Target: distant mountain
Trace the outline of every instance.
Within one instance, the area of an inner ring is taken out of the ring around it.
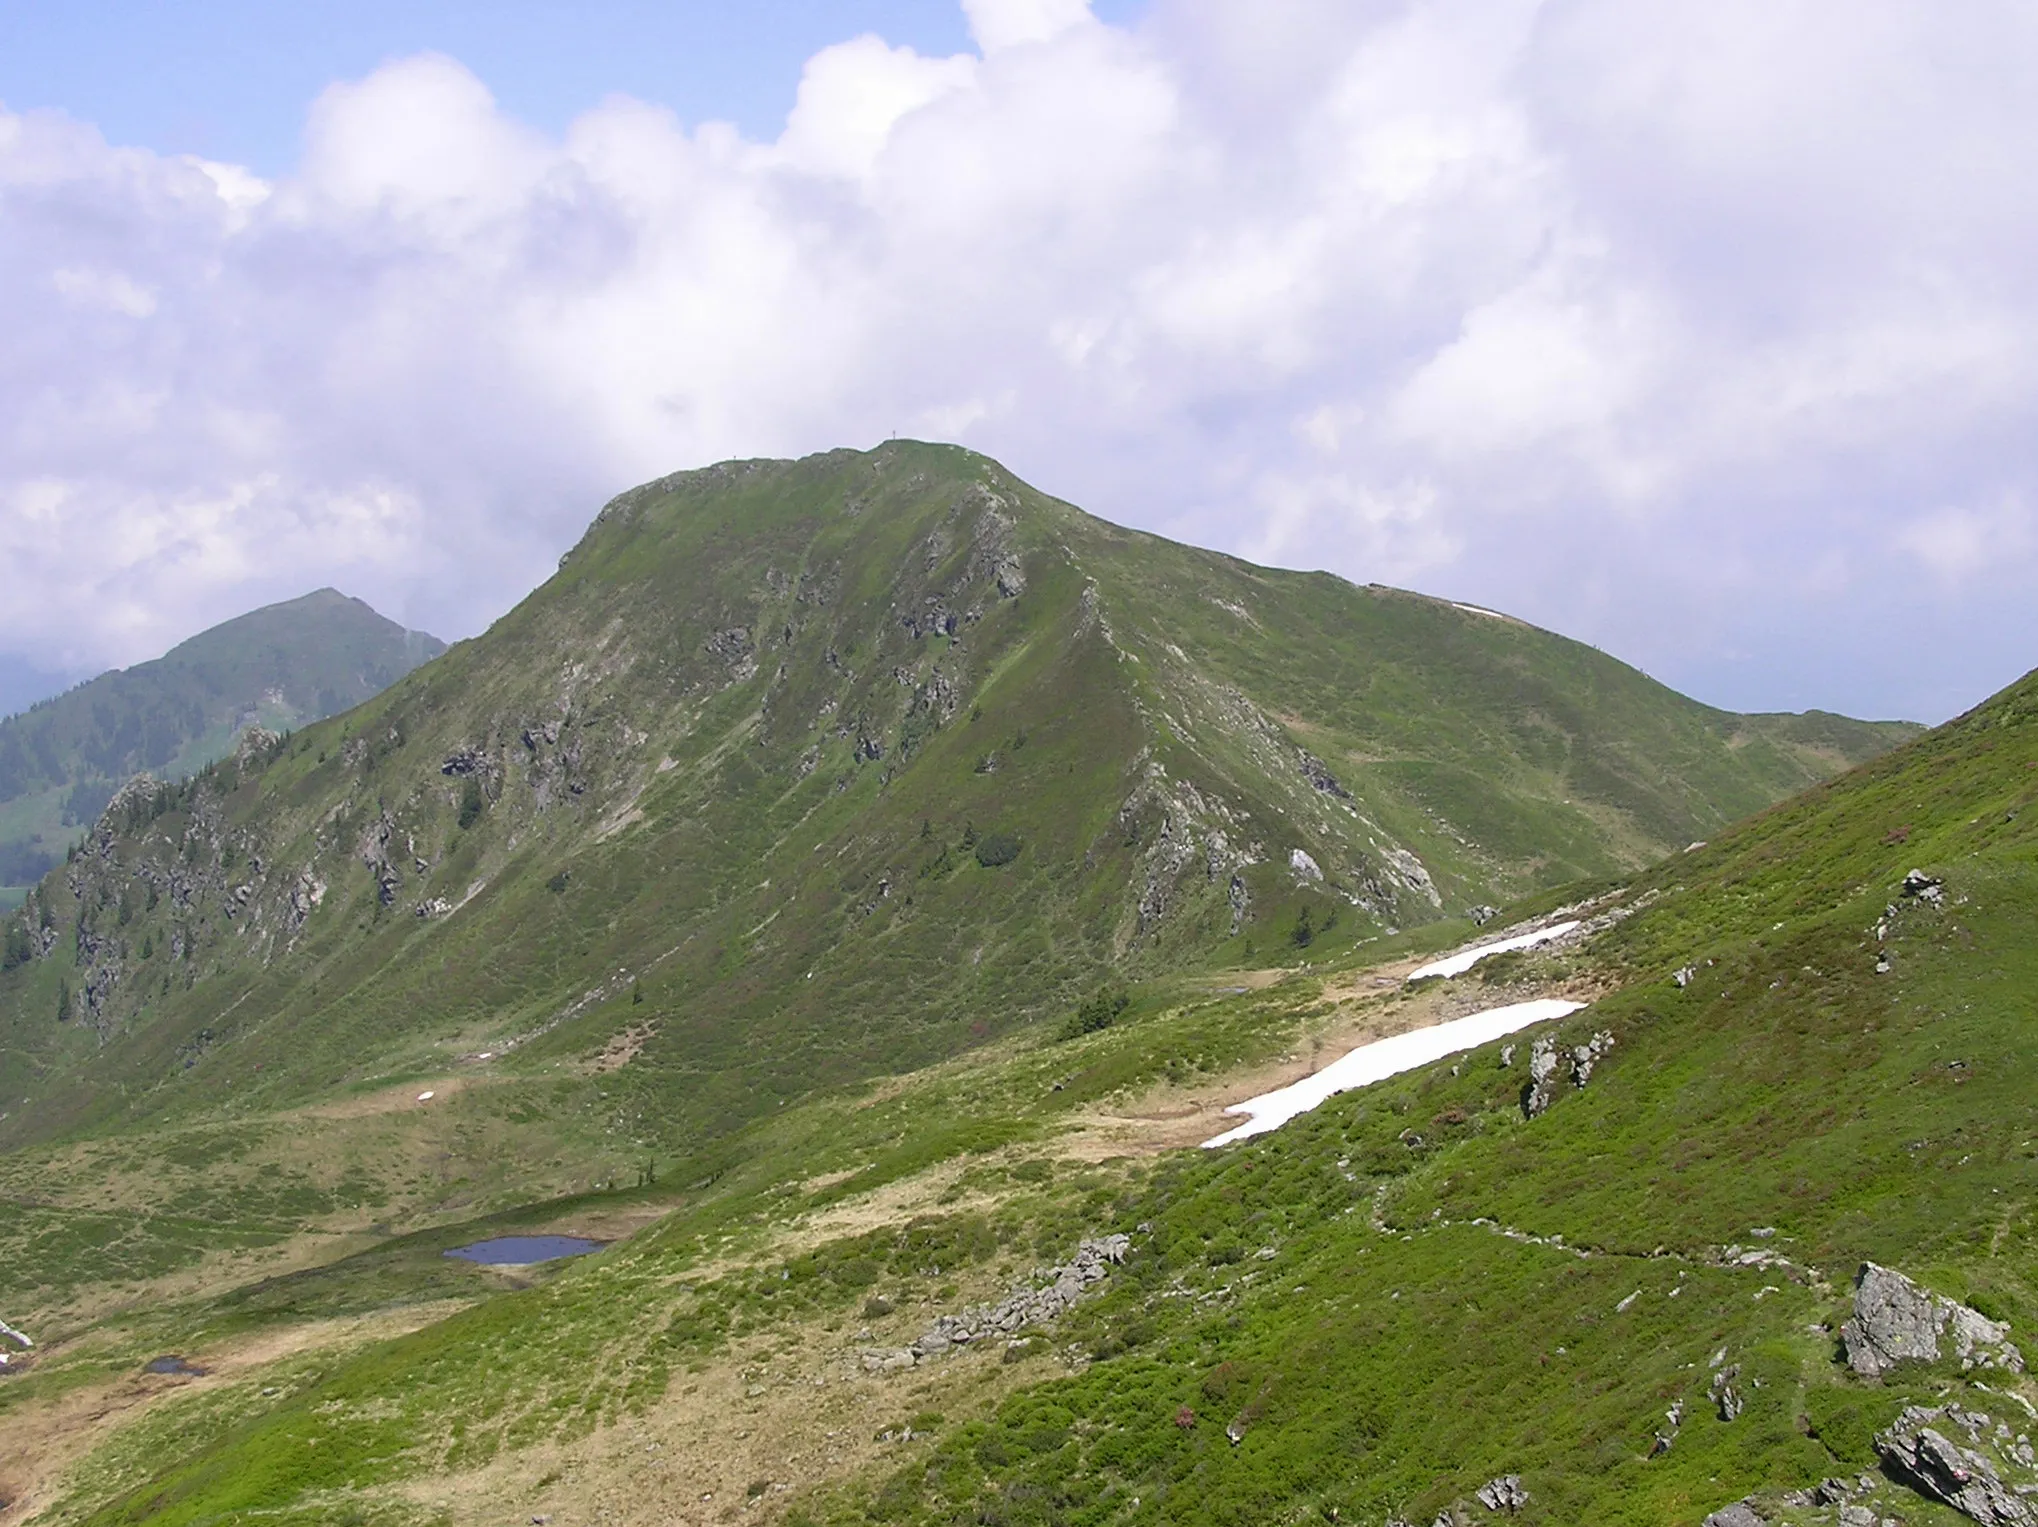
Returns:
[[[66,845],[92,824],[118,787],[139,773],[176,780],[229,753],[237,736],[254,724],[285,731],[360,704],[445,648],[433,637],[401,628],[358,600],[325,589],[227,621],[175,647],[162,658],[107,673],[0,722],[0,885],[30,885],[64,856]]]
[[[56,952],[28,983],[0,986],[0,1091],[15,1130],[37,1128],[23,1094],[80,1089],[63,1108],[207,1106],[217,1087],[303,1097],[457,1043],[492,1050],[543,1034],[545,1053],[597,1053],[626,1034],[631,1061],[606,1090],[629,1132],[698,1140],[815,1086],[927,1061],[1027,1023],[1107,975],[1250,961],[1317,940],[1326,951],[1554,883],[1634,869],[1911,735],[1904,726],[1739,716],[1701,706],[1588,646],[1492,613],[1332,576],[1274,571],[1100,522],[960,448],[901,442],[790,462],[734,462],[657,481],[611,502],[555,576],[493,628],[349,715],[240,756],[184,789],[130,797],[30,908]],[[52,1022],[59,988],[73,992],[77,1022]],[[133,730],[120,759],[152,756]]]

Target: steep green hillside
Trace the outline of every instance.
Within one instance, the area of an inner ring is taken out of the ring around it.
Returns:
[[[1148,980],[1107,1026],[1077,1039],[1035,1033],[888,1085],[847,1089],[778,1111],[670,1171],[680,1183],[605,1196],[664,1218],[620,1247],[512,1292],[469,1281],[467,1309],[413,1332],[175,1397],[76,1471],[45,1523],[638,1521],[1018,1524],[1348,1522],[1700,1523],[2027,1522],[2037,1480],[2038,1273],[2038,943],[2038,673],[1961,720],[1570,909],[1590,920],[1586,942],[1489,960],[1453,983],[1377,987],[1359,954],[1261,986],[1223,976]],[[1268,1137],[1218,1151],[1155,1151],[1118,1126],[1164,1125],[1176,1102],[1352,1021],[1389,1026],[1552,988],[1606,993],[1573,1018],[1334,1099]],[[0,1419],[155,1350],[224,1351],[361,1310],[448,1297],[439,1234],[209,1299],[137,1311],[96,1346],[0,1390]],[[1109,1231],[1129,1237],[1124,1261],[1060,1316],[1035,1314],[962,1348],[903,1344]],[[1910,1280],[1938,1354],[1868,1363],[1852,1284],[1864,1260]]]
[[[0,1138],[18,1142],[129,1119],[280,1106],[487,1052],[491,1075],[532,1078],[558,1059],[608,1057],[571,1100],[590,1128],[649,1149],[686,1147],[815,1088],[948,1056],[1054,1009],[1103,977],[1333,949],[1559,881],[1632,868],[1824,773],[1831,749],[1874,752],[1897,730],[1832,721],[1808,744],[1771,718],[1739,718],[1697,706],[1590,648],[1485,612],[1320,575],[1282,574],[1107,526],[955,448],[898,443],[788,463],[733,463],[647,485],[612,502],[552,580],[495,626],[352,712],[280,742],[261,736],[188,783],[123,793],[75,860],[41,885],[19,916],[21,958],[0,985]]]
[[[0,722],[0,886],[30,886],[64,857],[66,846],[92,824],[116,789],[140,772],[174,780],[226,755],[241,732],[253,724],[283,731],[351,708],[443,650],[443,644],[421,633],[405,631],[362,603],[327,589],[227,621],[175,647],[162,658],[106,674]]]

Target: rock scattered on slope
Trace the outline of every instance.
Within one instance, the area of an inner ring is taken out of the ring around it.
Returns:
[[[1528,1504],[1530,1497],[1519,1475],[1509,1474],[1495,1478],[1475,1492],[1477,1500],[1491,1512],[1516,1512]]]
[[[1611,1031],[1601,1031],[1592,1035],[1587,1043],[1573,1048],[1571,1072],[1574,1085],[1580,1088],[1585,1086],[1597,1064],[1614,1047],[1615,1039]]]
[[[863,1366],[870,1371],[900,1371],[958,1346],[985,1339],[1010,1336],[1024,1328],[1055,1319],[1075,1304],[1092,1286],[1109,1275],[1111,1267],[1122,1263],[1131,1248],[1129,1236],[1117,1234],[1082,1241],[1070,1263],[1043,1270],[1044,1286],[1019,1290],[997,1304],[972,1308],[955,1315],[944,1315],[907,1349],[865,1351],[862,1355]]]
[[[1707,1515],[1701,1527],[1766,1527],[1766,1519],[1757,1513],[1749,1501],[1743,1500],[1731,1504]]]
[[[1990,1320],[1965,1305],[1930,1292],[1896,1271],[1870,1262],[1864,1263],[1857,1277],[1853,1317],[1842,1327],[1841,1336],[1849,1367],[1866,1378],[1876,1378],[1903,1361],[1936,1361],[1941,1357],[1941,1336],[1948,1337],[1962,1368],[1990,1368],[2019,1373],[2025,1371],[2022,1355],[2010,1341],[2010,1326]]]
[[[1714,1373],[1708,1389],[1708,1398],[1714,1405],[1721,1420],[1727,1422],[1737,1419],[1744,1409],[1745,1402],[1733,1384],[1740,1371],[1739,1364],[1733,1364]]]
[[[1943,881],[1937,877],[1930,876],[1917,869],[1912,869],[1906,873],[1901,886],[1901,893],[1904,897],[1921,899],[1936,905],[1943,901]]]
[[[1530,1082],[1523,1096],[1523,1111],[1531,1120],[1545,1112],[1553,1099],[1559,1071],[1558,1048],[1554,1040],[1545,1037],[1534,1040],[1529,1063]]]
[[[1873,1439],[1888,1473],[1924,1496],[1952,1507],[1985,1527],[2038,1527],[2038,1509],[2024,1495],[2034,1481],[2007,1482],[2003,1476],[2008,1467],[2001,1445],[2008,1441],[2007,1428],[1978,1412],[1961,1410],[1958,1406],[1933,1407],[1908,1406],[1894,1424]],[[1956,1429],[1965,1435],[1966,1447],[1953,1440],[1946,1432]]]

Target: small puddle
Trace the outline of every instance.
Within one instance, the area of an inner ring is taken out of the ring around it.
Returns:
[[[578,1237],[554,1235],[500,1237],[481,1241],[447,1251],[446,1256],[494,1266],[523,1266],[599,1252],[606,1243]]]
[[[190,1362],[182,1356],[166,1355],[152,1359],[145,1366],[144,1371],[151,1374],[168,1375],[203,1376],[207,1370]]]

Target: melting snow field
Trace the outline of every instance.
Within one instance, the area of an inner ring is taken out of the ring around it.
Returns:
[[[1415,1030],[1360,1046],[1327,1067],[1287,1087],[1226,1107],[1225,1113],[1250,1115],[1248,1122],[1202,1143],[1206,1150],[1273,1130],[1295,1117],[1312,1110],[1333,1095],[1367,1085],[1463,1051],[1469,1050],[1534,1024],[1560,1018],[1579,1010],[1584,1004],[1563,999],[1540,999],[1484,1011],[1424,1029]]]
[[[1448,978],[1460,975],[1487,956],[1531,947],[1560,938],[1580,926],[1577,920],[1559,923],[1508,939],[1462,951],[1418,968],[1406,979],[1413,981],[1434,977]]]

